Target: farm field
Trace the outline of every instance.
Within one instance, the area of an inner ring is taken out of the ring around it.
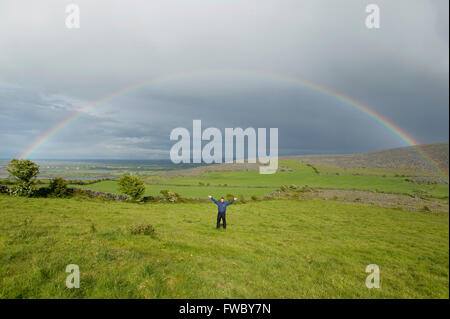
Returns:
[[[224,196],[229,193],[237,196],[242,195],[249,197],[253,195],[260,196],[271,193],[282,185],[290,185],[327,188],[354,189],[387,192],[413,195],[417,194],[448,199],[449,188],[447,184],[415,183],[413,179],[406,177],[361,175],[361,170],[355,170],[357,175],[352,175],[348,169],[346,174],[339,175],[333,174],[319,174],[315,172],[314,168],[303,163],[294,161],[282,161],[279,165],[289,170],[283,170],[271,175],[260,175],[257,170],[241,171],[227,171],[205,172],[196,176],[152,177],[147,179],[147,186],[146,195],[157,195],[161,189],[168,189],[178,192],[183,196],[192,198],[205,197],[211,193],[215,193]],[[81,186],[82,188],[114,193],[118,193],[117,183],[111,180],[98,183]]]
[[[140,204],[93,199],[21,198],[0,194],[0,298],[449,298],[449,219],[446,213],[416,213],[352,203],[341,203],[318,200],[275,200],[255,201],[229,206],[227,230],[215,230],[216,206],[212,203],[152,203]],[[65,289],[65,266],[72,263],[79,265],[81,276],[80,289]],[[381,289],[366,289],[366,266],[374,263],[380,266]],[[154,225],[156,236],[130,234],[129,227],[140,223]]]
[[[205,198],[212,193],[217,194],[220,196],[225,196],[230,193],[237,196],[243,195],[247,198],[254,196],[260,197],[276,190],[276,187],[237,187],[203,186],[185,186],[163,185],[157,185],[147,184],[144,196],[158,196],[161,190],[169,189],[178,193],[183,197],[188,198]],[[117,182],[115,181],[104,181],[87,185],[70,185],[71,187],[75,187],[116,194],[120,194]]]

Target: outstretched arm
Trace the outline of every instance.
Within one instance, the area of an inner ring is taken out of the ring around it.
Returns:
[[[211,195],[207,196],[215,203],[218,204],[218,201],[214,199]]]
[[[227,206],[233,203],[233,202],[237,200],[237,198],[234,198],[233,200],[226,202],[226,204]]]

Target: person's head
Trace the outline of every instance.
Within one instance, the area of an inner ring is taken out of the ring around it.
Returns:
[[[220,199],[220,202],[224,202],[224,198],[222,196]]]

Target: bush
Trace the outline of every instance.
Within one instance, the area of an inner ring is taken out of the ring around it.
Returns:
[[[35,191],[34,183],[32,182],[25,182],[21,181],[16,184],[10,187],[10,195],[17,196],[25,196],[30,197],[34,195],[36,190]]]
[[[162,195],[163,199],[173,203],[176,202],[178,202],[181,198],[181,197],[178,193],[168,190],[161,190],[160,192]]]
[[[244,203],[248,202],[247,201],[243,194],[242,194],[240,195],[239,196],[239,202]]]
[[[129,196],[134,200],[139,200],[139,198],[141,198],[145,191],[145,186],[143,180],[137,176],[125,174],[118,180],[119,190],[121,192]]]
[[[149,235],[153,236],[157,234],[156,233],[155,229],[152,225],[148,224],[138,223],[140,224],[134,224],[128,227],[131,234],[136,235]]]
[[[252,200],[257,201],[258,199],[259,198],[255,195],[252,195],[251,198]]]
[[[68,196],[69,193],[67,185],[68,184],[67,182],[64,178],[60,177],[56,177],[51,180],[49,186],[49,194],[56,197],[64,197]]]
[[[226,196],[226,200],[229,201],[233,200],[235,197],[233,194],[227,194]]]

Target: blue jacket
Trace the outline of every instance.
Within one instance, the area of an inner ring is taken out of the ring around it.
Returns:
[[[230,201],[226,202],[225,201],[223,202],[218,201],[211,197],[211,199],[218,207],[218,213],[225,213],[226,211],[226,207],[234,202],[234,199]]]

